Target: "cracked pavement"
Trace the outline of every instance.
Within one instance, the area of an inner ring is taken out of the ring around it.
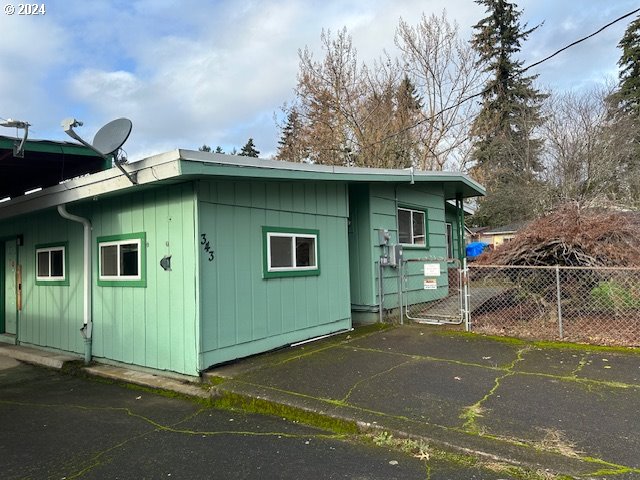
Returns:
[[[219,385],[220,390],[264,398],[427,438],[437,444],[453,446],[560,472],[592,478],[640,478],[640,355],[630,350],[539,344],[521,341],[495,339],[429,326],[411,325],[384,330],[365,335],[345,336],[252,359],[210,373],[231,378]]]
[[[324,479],[464,479],[493,480],[513,478],[471,465],[463,465],[445,458],[421,459],[393,450],[278,418],[236,411],[216,409],[201,402],[163,396],[138,388],[132,388],[102,380],[88,379],[28,365],[0,356],[0,452],[3,460],[2,479],[124,479],[165,478],[178,479],[260,479],[264,478],[293,479],[305,478]]]

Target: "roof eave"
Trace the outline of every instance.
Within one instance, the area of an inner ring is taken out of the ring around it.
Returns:
[[[484,188],[465,174],[454,172],[436,172],[412,171],[408,169],[387,169],[320,165],[286,162],[281,161],[186,150],[179,150],[183,164],[183,174],[197,176],[206,175],[276,179],[360,182],[372,182],[420,183],[439,182],[450,184],[452,188],[446,189],[449,194],[445,199],[455,199],[459,194],[464,198],[483,196],[487,193]]]
[[[123,166],[134,177],[139,185],[134,185],[115,168],[71,180],[35,193],[14,198],[0,205],[0,220],[77,201],[128,192],[139,187],[170,180],[176,181],[209,176],[235,178],[251,178],[283,180],[330,181],[353,182],[444,183],[445,199],[466,198],[485,195],[484,188],[462,173],[436,172],[420,172],[397,169],[393,170],[304,164],[184,150],[174,150]]]

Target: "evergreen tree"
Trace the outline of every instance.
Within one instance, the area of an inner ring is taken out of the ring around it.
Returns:
[[[398,86],[395,96],[395,131],[400,132],[395,138],[395,159],[393,168],[405,168],[414,165],[419,165],[419,158],[420,154],[419,143],[415,129],[411,128],[420,120],[422,108],[422,99],[414,84],[406,74]]]
[[[217,146],[215,150],[215,153],[223,154],[225,153],[221,146]]]
[[[637,208],[640,204],[640,16],[630,23],[618,45],[622,52],[618,64],[620,68],[618,89],[609,97],[611,123],[603,130],[614,138],[617,145],[616,152],[623,154],[616,173],[618,189],[615,193],[615,200],[619,203]]]
[[[620,111],[624,113],[631,114],[637,117],[640,115],[640,17],[630,23],[618,45],[623,50],[618,64],[620,68],[619,77],[619,90],[615,93],[614,98]]]
[[[238,155],[242,156],[253,157],[257,158],[259,156],[260,152],[256,149],[252,138],[249,138],[247,142],[241,149]]]
[[[541,140],[534,137],[534,130],[542,124],[541,103],[547,97],[532,86],[536,76],[526,76],[521,62],[513,57],[520,52],[521,44],[537,27],[528,29],[520,24],[521,11],[517,10],[517,5],[504,0],[475,0],[479,4],[485,6],[488,15],[476,24],[472,44],[479,56],[479,66],[490,75],[482,94],[481,109],[472,126],[472,134],[475,141],[473,154],[476,164],[472,172],[488,188],[488,196],[481,201],[475,218],[481,223],[489,225],[505,224],[530,218],[535,215],[541,186],[538,175],[542,169],[540,160]]]
[[[278,142],[278,151],[276,157],[279,160],[293,162],[301,162],[306,158],[305,149],[303,145],[302,132],[302,125],[298,111],[295,107],[292,107],[287,115],[287,120],[285,124],[282,128],[281,138]]]
[[[211,147],[205,144],[204,144],[197,150],[204,152],[211,152]]]

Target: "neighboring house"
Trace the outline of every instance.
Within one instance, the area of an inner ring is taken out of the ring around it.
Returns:
[[[494,248],[502,244],[511,241],[516,236],[517,232],[527,224],[526,222],[519,222],[499,227],[491,228],[485,228],[477,232],[478,241],[484,242],[490,245]]]
[[[91,174],[0,203],[0,294],[0,340],[83,354],[91,358],[195,376],[212,365],[350,328],[355,320],[371,321],[378,310],[378,262],[389,247],[381,240],[386,235],[389,245],[403,243],[405,256],[443,258],[463,252],[460,233],[463,199],[484,194],[483,188],[463,174],[320,166],[199,152],[175,150],[125,166],[139,184],[133,185],[116,169]],[[446,294],[446,277],[439,286],[440,296]]]

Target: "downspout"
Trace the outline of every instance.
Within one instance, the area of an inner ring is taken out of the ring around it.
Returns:
[[[66,209],[66,205],[62,204],[57,207],[58,212],[63,218],[83,224],[84,229],[83,268],[83,304],[84,308],[83,317],[83,326],[80,330],[81,334],[84,339],[85,346],[84,359],[86,366],[91,362],[92,354],[92,320],[91,316],[92,306],[91,279],[91,222],[85,218],[71,214]]]

